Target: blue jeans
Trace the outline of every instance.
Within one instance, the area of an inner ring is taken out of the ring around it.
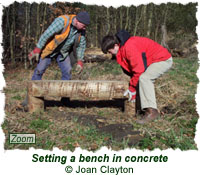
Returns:
[[[61,70],[62,75],[61,79],[64,80],[70,80],[71,78],[71,69],[72,69],[69,55],[65,60],[61,61],[59,61],[59,60],[61,56],[62,55],[58,55],[56,60],[57,60],[58,65]],[[50,64],[51,63],[51,59],[53,58],[47,57],[43,59],[40,58],[40,60],[38,64],[37,65],[36,70],[35,68],[34,73],[32,77],[32,80],[41,80],[44,73]]]

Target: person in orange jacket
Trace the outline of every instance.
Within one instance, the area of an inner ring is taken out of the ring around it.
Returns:
[[[39,61],[33,73],[32,80],[41,80],[43,75],[50,64],[52,59],[56,59],[56,60],[61,71],[62,75],[61,80],[71,80],[71,70],[73,65],[76,65],[76,70],[78,74],[83,70],[84,53],[86,48],[86,43],[85,32],[86,28],[90,23],[90,17],[88,13],[83,11],[75,15],[63,15],[56,18],[51,24],[44,32],[41,36],[34,50],[29,53],[28,57],[30,61],[34,58]],[[28,98],[27,96],[21,104],[24,108],[28,103]]]
[[[32,77],[32,80],[41,80],[44,73],[47,68],[50,64],[52,59],[56,58],[58,64],[61,70],[62,74],[61,80],[71,80],[71,70],[73,65],[76,64],[76,69],[79,74],[83,68],[83,61],[86,44],[85,32],[86,26],[90,24],[90,17],[88,13],[83,11],[75,15],[64,15],[57,17],[45,31],[41,36],[37,44],[35,49],[29,54],[29,61],[35,57],[39,62],[36,68]]]
[[[173,62],[172,57],[168,50],[149,38],[136,36],[131,37],[129,33],[125,30],[121,30],[115,35],[108,35],[103,38],[101,45],[102,51],[105,53],[109,53],[115,56],[117,61],[125,71],[129,73],[131,77],[129,85],[129,89],[124,93],[125,96],[129,95],[129,101],[135,102],[136,97],[137,89],[139,90],[139,94],[141,105],[141,110],[145,111],[144,115],[141,119],[137,120],[137,123],[144,124],[149,122],[159,117],[159,113],[157,107],[155,92],[154,85],[154,81],[171,68]]]

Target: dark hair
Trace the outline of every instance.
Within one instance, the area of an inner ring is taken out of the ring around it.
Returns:
[[[106,54],[110,48],[111,49],[115,47],[114,46],[115,44],[119,44],[119,42],[117,38],[115,38],[117,37],[112,35],[108,35],[106,36],[102,39],[101,46],[102,52]]]

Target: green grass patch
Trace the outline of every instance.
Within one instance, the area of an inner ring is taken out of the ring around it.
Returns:
[[[48,129],[49,127],[52,123],[49,121],[45,119],[34,119],[36,120],[32,120],[30,124],[30,128],[35,130],[36,131],[40,131]]]
[[[156,139],[150,136],[151,135],[147,135],[144,137],[145,138],[141,140],[138,144],[139,148],[143,150],[148,149],[149,150],[153,150],[155,147],[155,143],[154,145],[155,140]]]
[[[96,77],[98,76],[111,74],[114,75],[120,75],[122,72],[121,66],[114,60],[110,60],[106,61],[102,63],[92,66],[89,71],[90,72],[90,76],[92,77]],[[88,70],[87,69],[82,73],[87,73]]]
[[[188,133],[189,132],[185,131],[185,128],[181,128],[178,132],[173,130],[172,129],[169,133],[161,132],[159,133],[161,137],[160,136],[160,141],[168,147],[171,148],[175,149],[178,148],[182,150],[197,149],[194,142],[194,138],[190,138],[184,133]]]
[[[89,126],[85,127],[81,126],[78,128],[80,128],[77,134],[79,139],[80,138],[81,138],[80,140],[80,144],[84,146],[80,146],[84,149],[94,149],[95,146],[95,150],[98,150],[102,146],[106,146],[107,144],[107,139],[108,141],[111,137],[111,135],[98,132],[99,131],[95,128],[97,127],[91,126]]]
[[[54,142],[56,141],[51,140],[51,136],[46,136],[48,137],[43,138],[45,137],[41,137],[37,138],[35,147],[37,147],[38,149],[38,147],[45,150],[52,150],[56,143]]]
[[[22,97],[20,95],[16,95],[16,96],[11,97],[11,99],[16,100],[22,100]]]
[[[110,74],[117,75],[121,74],[122,70],[121,71],[121,66],[115,61],[109,61],[111,62],[106,62],[102,65],[104,69],[103,68],[103,73],[106,74]]]
[[[9,121],[5,119],[3,123],[1,125],[2,129],[6,129],[8,127]]]
[[[189,59],[175,58],[177,59],[173,59],[174,64],[172,70],[171,68],[169,72],[170,78],[171,78],[177,81],[179,85],[187,87],[188,89],[192,89],[196,88],[196,84],[197,85],[199,81],[197,75],[196,75],[198,67],[198,60],[193,58],[191,59],[187,58]]]

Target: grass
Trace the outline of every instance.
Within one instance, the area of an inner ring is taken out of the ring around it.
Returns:
[[[11,97],[13,100],[22,100],[22,97],[19,95],[18,95]]]
[[[158,148],[162,150],[168,148],[176,149],[178,148],[182,150],[185,150],[196,149],[196,146],[193,138],[194,136],[194,132],[191,132],[192,135],[190,135],[190,132],[186,131],[189,129],[187,128],[180,128],[178,132],[173,129],[168,132],[157,130],[154,131],[155,134],[156,132],[155,136],[152,136],[152,134],[146,134],[144,139],[140,141],[139,145],[138,143],[138,148],[143,149],[143,150],[146,149],[152,150],[156,148]]]
[[[196,74],[198,67],[198,63],[196,59],[197,58],[185,59],[178,58],[173,60],[175,65],[173,69],[169,71],[170,77],[178,82],[178,84],[182,86],[187,86],[185,87],[189,89],[187,90],[196,90],[196,85],[199,82],[197,77]]]
[[[35,147],[37,147],[38,149],[38,147],[45,150],[52,150],[55,145],[55,142],[51,140],[50,136],[43,138],[40,137],[38,138],[37,139]]]
[[[107,62],[103,65],[104,71],[103,69],[104,74],[110,74],[119,75],[121,72],[121,68],[119,64],[115,64],[117,63],[113,60],[109,62]]]
[[[135,118],[128,116],[116,106],[111,107],[89,106],[85,105],[84,107],[76,106],[69,107],[65,106],[61,109],[58,105],[47,107],[45,111],[38,111],[34,114],[30,114],[18,108],[19,104],[26,97],[26,81],[29,80],[34,70],[15,69],[5,69],[4,75],[7,85],[4,89],[6,97],[5,110],[6,116],[4,121],[1,125],[6,137],[5,145],[5,149],[26,149],[32,147],[50,150],[54,147],[64,150],[69,150],[74,151],[77,146],[91,151],[99,150],[102,146],[106,146],[115,150],[120,150],[130,147],[144,150],[145,149],[153,150],[156,148],[163,150],[168,148],[186,150],[197,149],[194,139],[196,130],[196,124],[199,117],[196,111],[196,106],[195,97],[197,85],[199,81],[196,75],[198,67],[198,62],[197,58],[174,58],[173,68],[159,79],[156,82],[156,94],[159,109],[163,112],[159,120],[142,126],[135,123]],[[142,139],[135,145],[129,145],[129,140],[125,139],[118,141],[109,133],[105,133],[99,132],[98,127],[91,123],[83,125],[78,117],[82,115],[91,115],[103,117],[105,121],[104,125],[115,124],[131,124],[134,130],[139,130],[142,134]],[[102,63],[89,63],[84,65],[85,69],[83,73],[79,78],[93,80],[130,80],[123,73],[119,65],[114,61],[106,61]],[[36,133],[36,145],[23,145],[9,144],[8,137],[9,132],[24,133]],[[60,79],[60,71],[57,65],[52,64],[44,75],[43,79]]]
[[[82,142],[86,142],[89,144],[83,144],[84,146],[81,148],[91,150],[96,150],[100,148],[102,146],[106,146],[106,142],[105,141],[108,136],[109,138],[109,135],[106,135],[98,132],[94,126],[90,126],[85,128],[81,127],[80,128],[80,129],[78,133],[79,137],[83,139],[81,140],[80,145],[81,143],[82,145]]]
[[[82,75],[83,78],[84,76],[84,75],[88,78],[96,78],[100,76],[110,75],[114,76],[121,75],[122,73],[122,72],[121,68],[119,64],[117,64],[115,60],[106,60],[106,61],[98,63],[94,63],[91,65],[90,65],[89,69],[84,69]]]
[[[48,129],[51,124],[51,122],[45,119],[34,119],[36,120],[32,120],[30,124],[30,128],[36,131],[40,131]]]

